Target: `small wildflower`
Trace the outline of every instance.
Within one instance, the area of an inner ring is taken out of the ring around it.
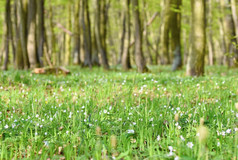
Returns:
[[[182,141],[185,141],[184,137],[181,135],[180,137]]]
[[[157,137],[157,141],[160,141],[161,138],[159,134]]]
[[[173,147],[172,146],[168,146],[168,148],[170,151],[171,153],[173,151]]]
[[[231,129],[228,129],[227,128],[226,133],[230,134],[231,133]]]
[[[188,142],[187,144],[187,148],[188,147],[192,149],[194,145],[192,142]]]
[[[177,156],[173,159],[175,160],[179,160],[179,157]]]
[[[6,125],[4,127],[5,129],[9,129],[7,128],[10,126]]]
[[[134,134],[134,130],[132,129],[126,131],[128,132],[126,133],[130,134]]]

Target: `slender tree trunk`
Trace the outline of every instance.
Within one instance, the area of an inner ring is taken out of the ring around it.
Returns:
[[[99,58],[98,55],[98,51],[96,39],[95,30],[95,24],[94,26],[94,31],[92,37],[92,65],[95,66],[100,66]]]
[[[7,70],[8,69],[9,53],[9,49],[10,43],[9,45],[11,36],[10,34],[11,24],[10,20],[11,22],[11,1],[9,0],[7,0],[5,6],[5,58],[4,56],[5,60],[4,58],[3,70]]]
[[[205,49],[206,43],[205,20],[205,13],[206,15],[205,2],[207,0],[191,0],[192,16],[192,28],[191,26],[192,32],[191,30],[192,36],[191,34],[192,38],[191,45],[192,49],[190,53],[189,52],[189,57],[187,67],[187,75],[192,76],[202,76],[204,73],[204,65]]]
[[[65,62],[64,60],[65,65],[70,65],[71,63],[71,35],[70,35],[66,33],[65,36]],[[70,30],[71,28],[71,4],[69,1],[69,4],[67,6],[67,10],[68,14],[67,19],[67,26],[66,28]]]
[[[146,64],[143,54],[142,45],[143,44],[142,37],[142,30],[140,16],[139,9],[139,5],[138,0],[132,0],[132,3],[134,15],[135,31],[135,61],[137,66],[138,72],[142,73],[148,71],[148,67],[147,69]]]
[[[74,37],[73,42],[74,40],[73,56],[73,63],[79,65],[81,63],[80,56],[80,31],[79,20],[80,22],[79,16],[80,18],[79,14],[80,2],[79,0],[76,0],[74,1],[76,5],[75,4],[74,13]]]
[[[121,64],[123,52],[124,52],[125,41],[126,31],[126,16],[124,12],[126,11],[122,11],[123,13],[122,12],[123,16],[122,14],[123,20],[122,28],[121,41],[119,54],[119,58],[117,63],[120,64]]]
[[[208,51],[208,55],[209,65],[214,65],[214,51],[213,36],[212,25],[213,21],[212,18],[213,20],[212,13],[212,0],[208,0],[207,3],[208,8],[207,9],[207,22],[208,28],[207,39]]]
[[[235,31],[234,24],[231,12],[231,7],[228,5],[225,4],[229,4],[229,0],[220,0],[221,13],[224,15],[221,20],[223,33],[224,35],[224,52],[227,64],[230,68],[231,67],[235,64],[233,62],[234,58],[233,54],[235,50],[235,46],[233,44],[236,40],[237,39],[233,38],[235,35]]]
[[[28,69],[30,65],[29,62],[28,54],[27,43],[27,34],[28,36],[27,29],[27,13],[28,1],[26,0],[21,0],[23,1],[18,1],[19,6],[18,8],[19,14],[18,12],[19,18],[19,31],[18,31],[20,34],[20,42],[23,58],[24,69]]]
[[[182,4],[182,0],[171,0],[171,5],[174,7],[172,11],[171,9],[171,21],[170,25],[171,31],[171,47],[174,57],[173,61],[172,70],[174,71],[182,67],[182,63],[181,48],[181,12],[176,11],[179,10],[180,10]]]
[[[18,69],[24,69],[23,50],[22,52],[22,50],[20,36],[20,31],[19,33],[20,27],[20,2],[17,0],[15,0],[14,3],[14,19],[13,23],[15,35],[14,43],[16,50],[15,64],[15,68]]]
[[[162,64],[170,64],[169,48],[169,31],[170,7],[170,0],[162,0],[161,2],[161,6],[163,6],[163,9],[161,15],[162,20],[160,30],[161,28],[160,35],[160,49],[162,60],[161,59]]]
[[[39,60],[37,59],[37,55],[36,38],[36,1],[34,0],[29,0],[28,9],[27,29],[28,33],[27,34],[27,51],[29,59],[30,65],[31,68],[35,68],[39,66]]]
[[[83,0],[82,3],[82,23],[84,43],[84,66],[87,66],[91,68],[92,66],[91,58],[92,52],[92,48],[91,31],[91,27],[89,13],[88,0]]]
[[[97,4],[96,21],[95,33],[96,37],[97,47],[101,55],[101,59],[103,68],[107,70],[109,69],[109,66],[107,57],[106,40],[105,42],[106,34],[106,18],[108,17],[105,17],[105,4],[101,4],[106,2],[100,0],[96,0]]]
[[[51,57],[53,66],[55,66],[59,65],[58,61],[59,63],[58,54],[56,52],[56,38],[54,30],[53,17],[52,1],[51,3],[50,1],[49,12],[49,28],[51,37],[50,40],[50,50],[49,50]]]
[[[235,36],[236,38],[232,40],[235,42],[236,46],[233,46],[234,54],[235,54],[234,57],[234,61],[233,59],[234,63],[234,66],[237,67],[238,67],[238,50],[237,46],[238,40],[238,24],[237,9],[237,4],[236,2],[238,1],[234,0],[231,0],[231,5],[232,15],[234,27],[235,32]]]
[[[237,4],[237,1],[235,0],[231,0],[231,4],[232,16],[234,23],[236,36],[236,40],[238,43],[238,23],[237,10],[237,6],[236,8]]]
[[[123,70],[127,70],[131,68],[130,57],[130,51],[131,35],[131,27],[130,29],[131,24],[130,26],[131,21],[130,10],[130,4],[131,4],[130,0],[126,0],[126,7],[127,5],[126,9],[127,7],[126,14],[126,37],[127,41],[125,42],[127,42],[125,47],[124,48],[123,54],[122,57],[122,66]]]
[[[45,33],[44,17],[44,1],[46,0],[36,0],[37,4],[37,45],[38,43],[37,48],[37,52],[38,57],[37,57],[39,61],[41,67],[43,67],[43,58],[45,38],[45,34],[44,31]]]

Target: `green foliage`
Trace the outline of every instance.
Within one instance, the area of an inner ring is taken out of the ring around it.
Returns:
[[[33,75],[29,72],[23,71],[9,71],[0,73],[0,145],[1,159],[48,159],[92,159],[104,159],[108,158],[127,159],[173,159],[177,156],[181,159],[223,159],[236,159],[237,153],[237,120],[238,112],[235,107],[235,103],[238,102],[237,90],[238,82],[238,71],[220,67],[209,67],[206,71],[206,77],[194,78],[184,77],[184,71],[176,72],[170,72],[168,67],[161,68],[151,67],[153,73],[145,74],[138,74],[134,72],[104,72],[98,69],[91,70],[87,69],[71,68],[72,74],[68,76],[42,75]],[[209,136],[203,149],[197,138],[197,129],[201,118],[204,118],[204,124],[209,130]],[[116,142],[111,140],[112,135],[116,136]],[[179,118],[177,123],[174,118],[177,113]]]

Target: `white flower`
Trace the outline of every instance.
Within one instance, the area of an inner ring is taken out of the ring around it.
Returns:
[[[175,160],[179,160],[179,157],[177,156],[173,159]]]
[[[188,142],[187,145],[188,147],[192,149],[192,148],[194,145],[192,142]]]
[[[38,116],[40,115],[36,114],[36,118],[40,117]]]
[[[227,128],[226,133],[230,134],[231,133],[231,129],[228,129]]]
[[[159,141],[161,139],[159,134],[157,137],[157,141]]]
[[[10,126],[7,125],[5,125],[4,128],[6,129]]]
[[[181,135],[180,137],[182,141],[185,141],[184,137]]]
[[[127,133],[132,134],[134,134],[134,130],[132,129],[128,130],[127,129]]]
[[[168,148],[170,151],[171,153],[173,151],[173,147],[172,146],[168,146]]]
[[[225,136],[225,131],[223,131],[221,132],[222,136]]]
[[[45,135],[47,135],[47,132],[45,132]]]
[[[219,141],[217,144],[218,147],[221,145]]]

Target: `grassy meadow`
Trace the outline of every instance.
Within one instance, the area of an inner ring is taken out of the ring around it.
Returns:
[[[168,67],[151,67],[152,73],[140,74],[133,71],[129,72],[109,71],[105,72],[100,69],[83,69],[75,67],[71,67],[72,74],[68,76],[58,75],[35,75],[28,71],[12,71],[0,72],[0,159],[81,159],[126,159],[172,159],[179,160],[207,159],[235,160],[238,156],[238,103],[238,80],[238,69],[229,69],[225,67],[207,67],[206,76],[198,78],[185,77],[185,70],[173,73]]]

